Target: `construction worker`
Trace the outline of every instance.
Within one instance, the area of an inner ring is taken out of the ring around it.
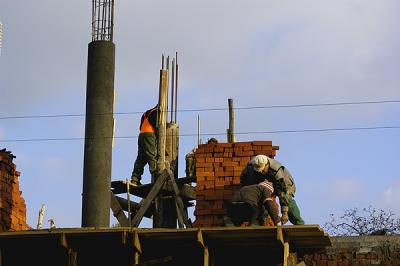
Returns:
[[[228,216],[236,227],[244,224],[253,225],[264,225],[264,216],[269,215],[272,219],[273,225],[277,225],[279,222],[278,211],[271,197],[274,191],[273,184],[265,180],[257,184],[242,187],[233,197],[228,207]]]
[[[288,170],[280,163],[276,160],[263,155],[258,155],[251,159],[248,163],[244,170],[242,172],[240,179],[241,186],[246,186],[259,183],[265,180],[272,182],[275,190],[275,194],[278,196],[282,214],[281,219],[281,223],[284,224],[288,222],[288,220],[294,225],[303,225],[305,221],[301,218],[300,211],[294,199],[293,199],[296,189],[293,178]]]
[[[140,129],[140,133],[138,139],[138,152],[137,156],[132,173],[131,180],[132,185],[137,186],[141,185],[141,177],[144,171],[144,166],[148,163],[150,172],[152,176],[152,182],[156,173],[157,151],[157,115],[158,105],[149,110],[144,113],[141,118]]]
[[[195,172],[195,153],[197,149],[197,147],[193,149],[185,156],[186,164],[186,170],[185,168],[186,176],[188,177],[192,177],[196,175]],[[214,143],[212,144],[217,144],[218,142],[218,140],[214,138],[210,138],[209,140],[208,138],[207,144]]]

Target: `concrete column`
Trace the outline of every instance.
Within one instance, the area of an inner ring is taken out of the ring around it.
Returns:
[[[110,41],[92,41],[88,46],[87,88],[86,101],[85,142],[84,151],[83,180],[82,207],[82,227],[109,227],[110,221],[110,194],[112,151],[113,121],[114,87],[115,57],[115,45]]]

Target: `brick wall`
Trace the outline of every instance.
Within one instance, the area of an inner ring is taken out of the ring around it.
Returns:
[[[307,266],[367,266],[371,265],[394,266],[400,266],[400,235],[394,235],[392,236],[368,236],[346,237],[332,237],[332,246],[323,251],[309,255],[304,256],[303,259]]]
[[[239,190],[240,176],[242,171],[250,159],[256,155],[263,154],[273,158],[276,154],[276,147],[273,147],[271,141],[255,141],[251,142],[246,142],[207,144],[199,145],[195,153],[195,163],[196,161],[195,174],[197,179],[196,192],[196,205],[194,214],[196,217],[194,224],[195,227],[204,227],[223,226],[223,216],[226,215],[226,206],[228,201],[232,198],[234,193]]]
[[[26,223],[26,206],[25,201],[22,196],[22,193],[19,189],[19,183],[18,179],[20,175],[20,172],[16,171],[16,166],[13,162],[13,158],[16,158],[9,152],[4,149],[0,151],[0,232],[12,230],[25,230],[30,228]]]

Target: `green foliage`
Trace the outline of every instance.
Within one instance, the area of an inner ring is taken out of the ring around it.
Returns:
[[[329,222],[325,223],[323,227],[329,234],[339,236],[347,236],[370,235],[385,235],[400,234],[400,218],[396,218],[392,211],[377,210],[371,206],[360,210],[356,208],[344,210],[344,214],[337,219],[334,214],[330,215],[331,219]]]

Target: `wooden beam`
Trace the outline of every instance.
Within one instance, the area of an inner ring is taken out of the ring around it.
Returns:
[[[121,226],[126,227],[130,226],[129,225],[129,221],[125,214],[116,197],[112,191],[110,191],[111,205],[111,207],[114,217],[117,219]]]
[[[137,266],[142,266],[159,265],[163,265],[174,260],[173,259],[171,256],[167,256],[167,257],[156,259],[150,260],[142,263],[134,264]]]
[[[201,230],[200,228],[197,232],[197,242],[199,245],[203,250],[203,265],[205,266],[209,266],[210,259],[208,246],[204,243],[204,240],[203,235]]]
[[[127,211],[128,210],[127,205],[128,207],[127,200],[127,199],[117,196],[115,196],[115,197],[123,211]],[[138,210],[140,206],[139,203],[132,201],[130,201],[131,211],[134,214]],[[152,216],[154,212],[154,206],[153,203],[144,215],[144,217],[152,219]]]
[[[72,249],[68,244],[67,238],[65,233],[62,232],[60,235],[60,242],[59,242],[62,247],[65,248],[66,251],[68,255],[68,266],[77,266],[77,252]]]
[[[231,143],[235,142],[234,129],[234,118],[233,103],[233,99],[228,99],[229,113],[229,127],[227,130],[227,139],[229,143]]]
[[[174,191],[174,197],[178,210],[177,208],[178,217],[181,216],[181,222],[185,224],[186,228],[190,228],[193,226],[192,225],[189,220],[186,212],[184,206],[182,199],[180,195],[180,192],[176,183],[175,184],[175,179],[172,173],[169,174],[169,180],[170,178],[171,185]]]
[[[159,193],[162,187],[169,176],[169,175],[168,171],[163,171],[158,177],[149,193],[146,198],[141,201],[140,204],[141,206],[138,211],[134,217],[132,221],[132,227],[138,227],[138,226],[142,219],[144,215],[144,214],[148,209],[152,202],[156,197]]]

